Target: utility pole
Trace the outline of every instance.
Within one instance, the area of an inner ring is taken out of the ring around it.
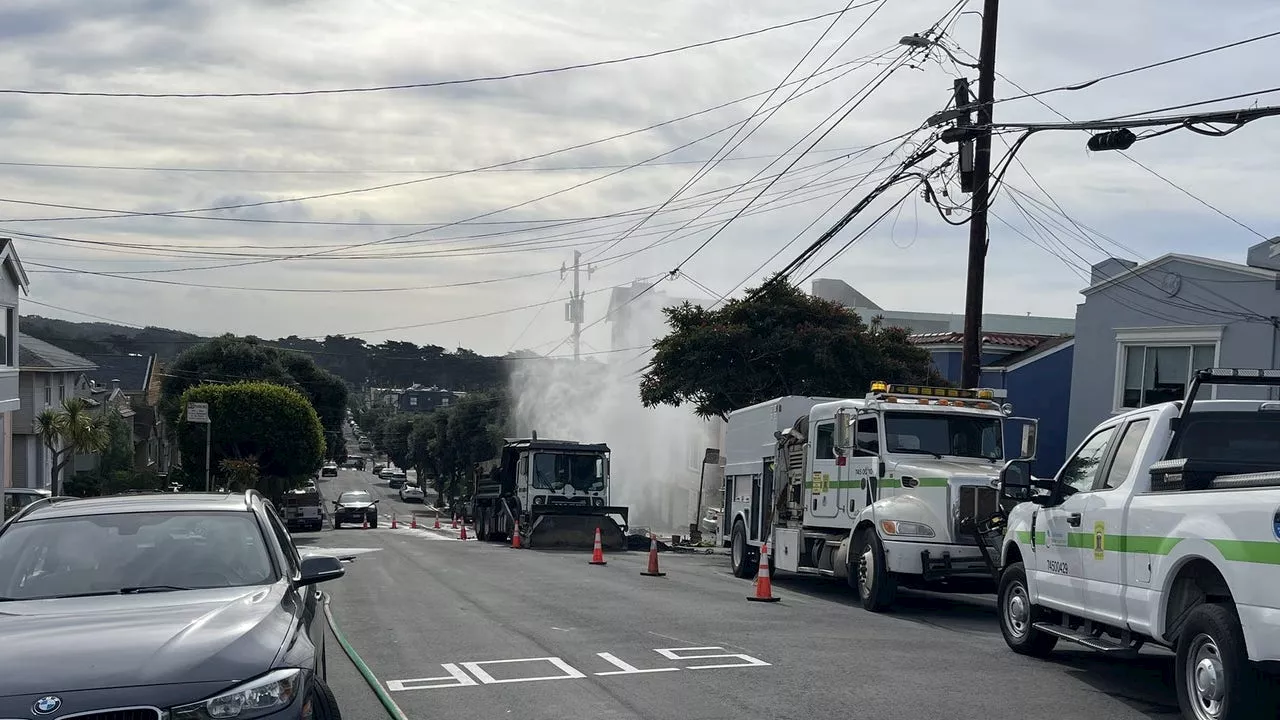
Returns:
[[[573,278],[573,288],[570,295],[570,300],[565,307],[565,320],[573,324],[572,335],[575,361],[580,360],[581,340],[581,326],[585,319],[583,295],[580,286],[580,274],[585,268],[588,278],[596,270],[595,266],[589,264],[584,268],[581,263],[581,253],[575,250],[572,268],[567,268],[562,262],[561,273],[562,280],[567,273],[572,272]]]
[[[976,388],[980,380],[982,345],[982,321],[985,277],[985,262],[988,245],[988,208],[991,192],[991,155],[994,90],[999,0],[984,0],[982,18],[981,42],[978,60],[978,82],[976,123],[978,128],[973,156],[973,188],[969,243],[962,367],[962,388]],[[963,92],[967,96],[967,83]]]

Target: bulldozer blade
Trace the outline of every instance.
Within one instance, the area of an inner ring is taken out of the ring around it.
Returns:
[[[580,549],[589,550],[593,547],[596,529],[600,528],[602,547],[607,551],[623,551],[627,549],[627,541],[624,533],[615,520],[608,516],[574,514],[568,515],[545,514],[537,517],[526,538],[527,547],[538,549]]]

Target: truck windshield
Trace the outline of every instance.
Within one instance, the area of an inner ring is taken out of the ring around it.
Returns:
[[[887,451],[893,453],[907,453],[980,458],[991,460],[1003,459],[1001,419],[968,415],[913,412],[891,412],[885,414],[885,430]]]
[[[552,453],[541,452],[534,455],[532,485],[537,488],[557,491],[566,486],[582,492],[605,490],[604,461],[600,455],[586,454]]]

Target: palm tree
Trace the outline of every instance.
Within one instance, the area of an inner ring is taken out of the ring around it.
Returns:
[[[34,418],[35,432],[52,456],[50,475],[50,488],[53,495],[59,495],[62,489],[61,476],[64,469],[77,454],[96,453],[105,449],[111,440],[105,416],[93,414],[90,404],[82,398],[72,396],[64,400],[61,409],[45,408]]]

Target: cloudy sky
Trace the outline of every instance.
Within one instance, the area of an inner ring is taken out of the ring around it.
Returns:
[[[565,353],[564,302],[571,284],[559,271],[577,249],[597,268],[585,281],[586,351],[608,351],[607,288],[682,268],[654,290],[708,301],[782,266],[859,199],[873,183],[929,137],[926,131],[894,142],[947,104],[959,68],[941,49],[907,56],[897,40],[948,18],[943,44],[964,62],[977,52],[979,16],[951,14],[956,0],[888,0],[767,32],[645,59],[522,77],[380,91],[251,97],[163,98],[0,93],[0,236],[13,237],[32,279],[26,313],[259,336],[349,334],[503,353],[516,348]],[[0,89],[124,93],[267,93],[433,83],[506,75],[652,53],[840,11],[846,0],[652,0],[642,3],[552,0],[6,0],[0,8]],[[1239,261],[1260,236],[1280,235],[1274,210],[1280,117],[1216,140],[1182,131],[1137,144],[1128,154],[1086,152],[1083,132],[1038,133],[1020,151],[993,210],[987,311],[1072,316],[1083,268],[1110,253],[1141,260],[1176,251]],[[998,99],[1073,83],[1280,29],[1280,5],[1262,0],[1019,1],[1005,3],[1000,19]],[[996,122],[1079,120],[1131,114],[1248,92],[1248,97],[1203,108],[1280,104],[1272,71],[1279,37],[1089,86],[996,105]],[[963,295],[966,228],[949,225],[916,193],[815,275],[844,279],[888,309],[960,312]],[[823,261],[906,192],[906,185],[883,196],[818,257]],[[959,201],[953,176],[943,171],[937,185]]]

